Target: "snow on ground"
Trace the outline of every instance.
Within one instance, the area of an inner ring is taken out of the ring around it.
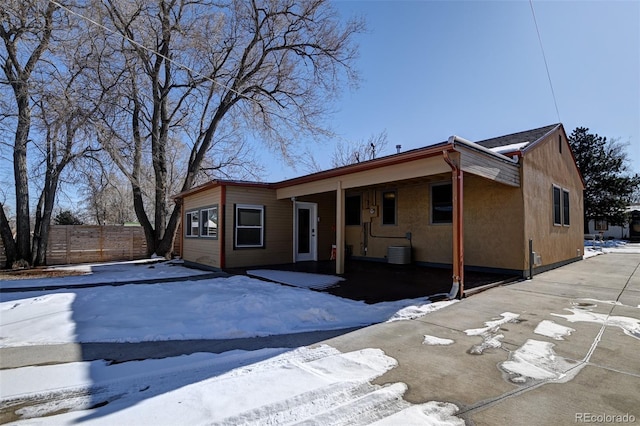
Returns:
[[[485,326],[486,327],[474,329],[468,329],[463,332],[469,336],[481,336],[483,340],[482,342],[473,346],[469,351],[471,354],[480,355],[486,350],[492,348],[498,348],[502,346],[501,338],[502,340],[505,336],[499,332],[501,326],[507,323],[517,321],[519,317],[519,314],[509,312],[500,313],[501,318],[484,322]]]
[[[640,320],[631,317],[610,315],[593,312],[583,309],[571,308],[564,310],[571,312],[571,315],[551,314],[554,316],[563,318],[570,322],[587,322],[618,327],[626,334],[639,340],[640,340]]]
[[[315,348],[281,349],[275,348],[252,351],[232,351],[220,354],[194,354],[179,357],[112,364],[102,361],[82,362],[1,370],[0,405],[14,408],[21,419],[16,423],[61,424],[85,423],[90,424],[268,424],[312,420],[320,424],[415,424],[462,425],[455,405],[441,402],[413,405],[402,399],[407,385],[399,383],[383,386],[373,385],[369,382],[397,365],[396,361],[375,348],[343,354],[327,345]],[[125,285],[22,292],[0,294],[0,348],[74,342],[128,342],[193,339],[222,339],[343,328],[385,321],[414,318],[448,305],[442,301],[427,308],[428,299],[423,298],[370,305],[303,288],[283,286],[243,276],[152,284],[124,284],[127,280],[165,278],[170,267],[178,278],[195,272],[182,267],[163,264],[137,266],[133,264],[113,265],[109,267],[91,266],[91,276],[0,282],[5,287],[33,287],[55,285],[67,287],[69,283],[118,282]],[[396,314],[409,305],[409,310]]]
[[[38,424],[69,425],[79,423],[91,425],[135,424],[140,425],[211,424],[289,424],[311,420],[316,424],[416,424],[463,425],[464,421],[454,416],[458,409],[454,404],[435,402],[413,405],[402,399],[407,387],[403,382],[383,386],[371,385],[370,381],[396,366],[397,362],[378,349],[371,349],[342,353],[326,344],[315,348],[301,348],[287,352],[275,349],[265,349],[253,352],[235,351],[223,354],[197,354],[160,360],[149,360],[112,365],[100,361],[11,370],[7,371],[7,386],[2,388],[3,403],[10,404],[16,399],[33,401],[32,406],[18,410],[23,419],[38,417]],[[48,385],[28,387],[25,383],[43,383],[43,377]],[[75,410],[67,413],[44,417],[66,409]],[[33,420],[22,420],[15,424],[32,424]],[[50,394],[50,389],[56,389],[56,395]]]
[[[309,273],[289,271],[267,270],[251,270],[247,271],[247,275],[268,279],[272,281],[294,286],[318,290],[323,290],[335,285],[341,281],[344,281],[344,278],[331,275]]]
[[[436,336],[428,335],[424,335],[423,345],[437,346],[441,346],[450,345],[456,342],[453,341],[455,340],[450,339],[442,338]]]
[[[539,380],[566,381],[574,377],[580,370],[584,364],[580,365],[574,361],[569,361],[562,357],[556,355],[553,349],[554,343],[528,339],[525,344],[510,354],[509,360],[500,364],[500,367],[511,375],[510,380],[515,383],[522,383],[530,379]]]
[[[80,275],[73,276],[0,281],[0,288],[18,288],[63,286],[67,287],[99,283],[123,283],[142,280],[155,279],[181,278],[210,273],[206,271],[184,267],[182,261],[176,260],[165,262],[160,262],[156,259],[144,259],[134,261],[55,266],[49,267],[48,270],[69,271],[76,272]]]
[[[72,342],[129,342],[204,339],[227,339],[345,328],[383,322],[390,318],[399,310],[409,305],[423,305],[429,303],[427,298],[368,304],[306,289],[284,286],[242,276],[159,284],[129,285],[0,294],[0,347],[67,343]]]
[[[577,330],[569,327],[563,326],[552,321],[547,320],[543,320],[535,327],[534,333],[548,337],[550,337],[556,340],[564,340],[564,337],[569,336],[573,332]]]
[[[615,240],[594,241],[592,240],[584,240],[584,253],[583,257],[584,259],[601,254],[612,253],[626,253],[635,254],[640,253],[640,244],[636,243],[629,243],[625,241],[613,239]]]
[[[418,318],[440,309],[444,308],[454,303],[458,302],[458,300],[452,300],[448,301],[441,301],[428,304],[424,304],[407,306],[397,311],[392,317],[387,320],[387,322],[391,322],[403,320],[409,320]]]

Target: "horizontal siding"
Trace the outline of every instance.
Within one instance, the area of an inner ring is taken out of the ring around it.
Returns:
[[[182,256],[184,260],[204,265],[218,268],[221,267],[220,254],[220,234],[217,239],[197,237],[188,237],[185,235],[186,229],[182,225]],[[187,212],[201,209],[199,208],[215,205],[217,204],[219,209],[219,225],[222,213],[221,197],[222,191],[221,187],[216,187],[203,191],[184,197],[182,217],[182,224],[186,223],[185,216]]]
[[[275,190],[267,188],[228,186],[226,194],[225,219],[225,267],[239,267],[286,263],[292,262],[293,250],[293,211],[292,200],[277,200]],[[234,208],[235,204],[244,204],[265,206],[265,248],[243,248],[235,249],[234,244]]]
[[[466,149],[461,149],[462,153],[461,158],[461,167],[463,171],[479,176],[487,178],[505,184],[516,187],[520,187],[520,173],[518,164],[510,164],[500,160],[481,153]]]

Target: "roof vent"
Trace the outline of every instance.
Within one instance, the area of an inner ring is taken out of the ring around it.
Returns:
[[[396,145],[397,154],[398,153],[400,153],[401,149],[402,146],[400,144]]]

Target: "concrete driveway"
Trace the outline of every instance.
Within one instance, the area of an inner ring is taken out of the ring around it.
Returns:
[[[599,424],[640,424],[640,254],[608,254],[591,258],[535,276],[533,280],[490,289],[463,300],[447,308],[414,320],[379,324],[324,341],[342,352],[379,347],[400,364],[378,379],[377,384],[405,382],[409,388],[404,398],[411,402],[443,401],[455,403],[460,409],[458,415],[471,425],[573,425],[582,423]]]

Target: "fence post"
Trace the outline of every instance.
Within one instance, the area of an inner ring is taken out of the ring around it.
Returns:
[[[71,255],[70,250],[71,252],[70,241],[70,228],[71,227],[67,226],[63,229],[65,229],[65,235],[66,255],[66,263],[69,264],[71,263]]]

